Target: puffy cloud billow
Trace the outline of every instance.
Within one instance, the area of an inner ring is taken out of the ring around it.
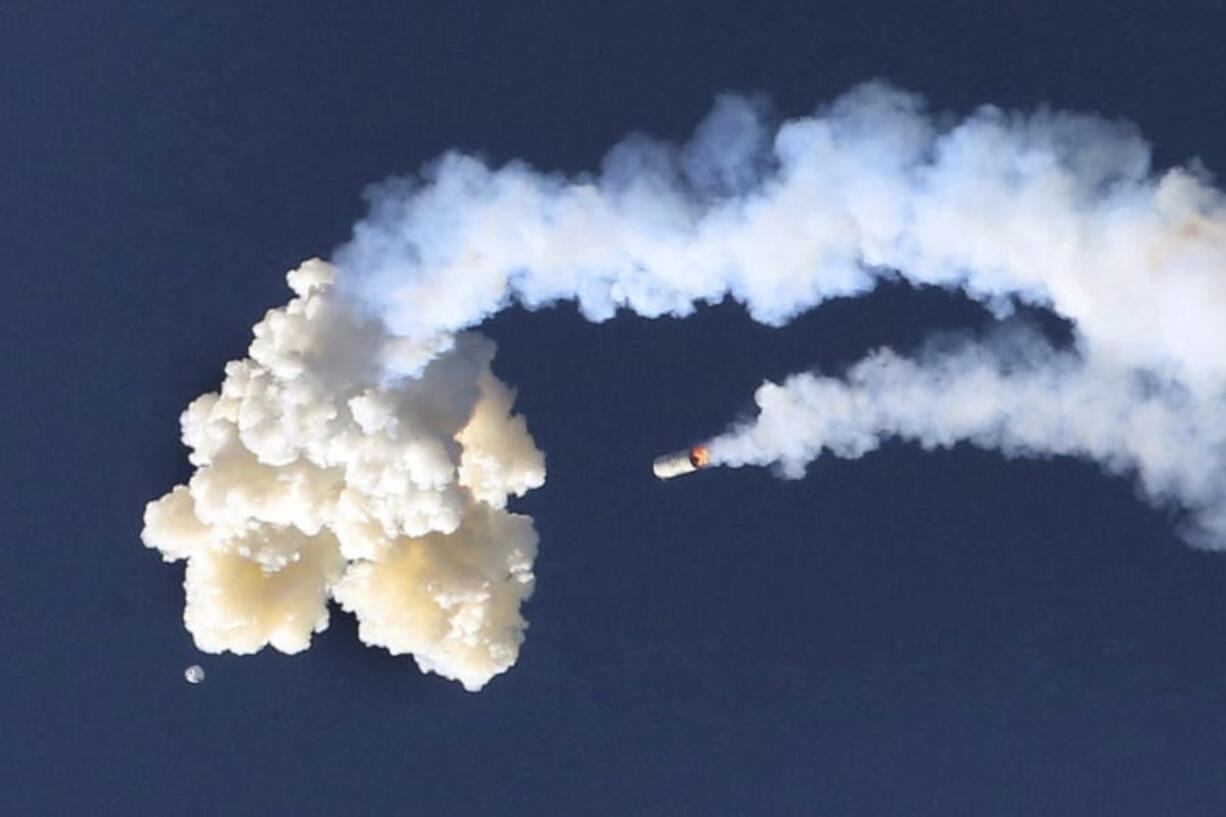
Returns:
[[[414,378],[387,378],[382,363],[404,353],[403,343],[341,305],[334,295],[335,267],[313,260],[288,275],[298,297],[257,324],[249,358],[228,364],[220,393],[201,396],[182,415],[182,432],[196,470],[189,482],[147,506],[143,537],[168,560],[187,559],[185,622],[200,650],[252,653],[268,645],[287,653],[302,651],[329,622],[329,598],[358,616],[362,640],[397,653],[412,653],[420,666],[476,689],[515,662],[525,626],[519,607],[532,591],[537,537],[530,518],[506,511],[507,499],[544,483],[544,462],[521,417],[511,414],[512,393],[489,371],[495,344],[470,332],[451,336]]]

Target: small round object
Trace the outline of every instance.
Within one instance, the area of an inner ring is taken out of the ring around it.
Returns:
[[[194,685],[202,683],[205,678],[205,670],[199,665],[191,665],[184,670],[184,677],[187,682]]]

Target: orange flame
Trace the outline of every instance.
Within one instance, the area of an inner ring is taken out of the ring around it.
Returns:
[[[692,448],[690,452],[690,459],[692,464],[697,468],[702,468],[708,466],[710,462],[710,455],[709,450],[704,446],[700,445]]]

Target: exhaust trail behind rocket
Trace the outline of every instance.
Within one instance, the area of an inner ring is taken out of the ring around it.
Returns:
[[[704,446],[700,445],[659,456],[653,462],[652,469],[655,476],[662,480],[668,479],[687,474],[709,467],[710,463],[710,455],[708,449]]]

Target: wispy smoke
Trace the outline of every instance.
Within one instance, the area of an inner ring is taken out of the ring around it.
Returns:
[[[907,359],[880,350],[838,380],[803,374],[758,390],[759,417],[712,441],[711,453],[722,465],[777,464],[791,476],[824,451],[858,457],[893,435],[936,447],[964,440],[1012,454],[1082,456],[1138,477],[1145,494],[1190,511],[1189,538],[1201,545],[1226,548],[1226,203],[1199,167],[1151,173],[1148,148],[1130,125],[1051,111],[1022,115],[986,107],[960,122],[930,115],[916,96],[871,83],[809,117],[773,124],[760,100],[724,96],[684,147],[633,136],[611,150],[596,175],[573,178],[542,174],[516,162],[496,169],[471,156],[447,154],[418,175],[373,188],[370,213],[330,264],[310,262],[289,276],[299,297],[258,324],[249,359],[229,365],[220,395],[201,396],[183,415],[184,440],[198,469],[190,482],[148,507],[144,539],[170,559],[187,558],[187,626],[205,651],[301,650],[327,623],[329,597],[359,616],[361,637],[475,689],[514,663],[525,626],[518,609],[530,591],[536,539],[529,519],[506,512],[506,500],[544,482],[543,462],[505,388],[488,370],[494,346],[468,330],[507,305],[575,300],[591,320],[605,320],[624,307],[647,316],[685,316],[699,303],[735,298],[759,321],[778,325],[832,297],[865,293],[886,275],[964,291],[1003,316],[1019,301],[1046,307],[1073,325],[1074,345],[1058,351],[1036,336],[1013,334]]]

